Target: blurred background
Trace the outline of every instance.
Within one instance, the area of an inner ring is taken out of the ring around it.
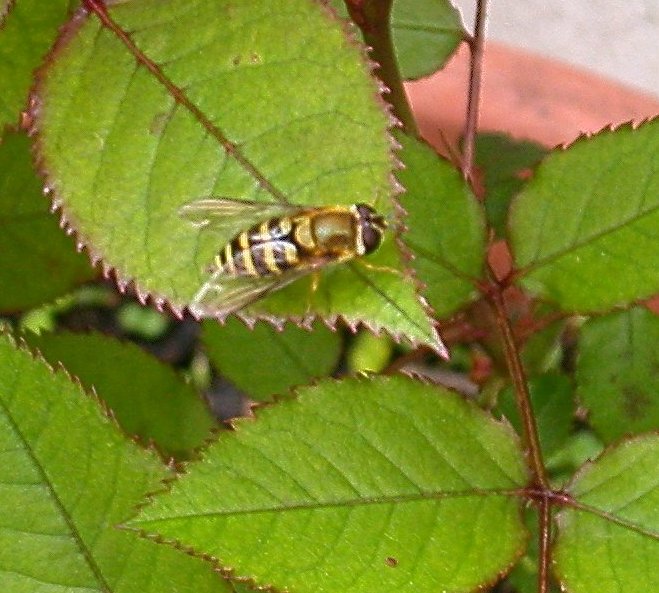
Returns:
[[[585,1],[563,0],[490,0],[487,38],[588,69],[659,98],[659,2],[655,0],[595,0]],[[452,0],[462,13],[467,30],[473,30],[475,0]]]

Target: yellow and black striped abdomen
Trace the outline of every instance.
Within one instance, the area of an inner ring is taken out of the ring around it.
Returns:
[[[216,257],[215,265],[226,274],[235,277],[261,277],[281,274],[287,270],[295,268],[299,260],[297,247],[292,237],[293,223],[289,217],[269,219],[240,233],[229,242],[225,246]]]

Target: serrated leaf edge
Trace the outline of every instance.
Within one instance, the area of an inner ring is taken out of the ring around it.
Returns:
[[[595,132],[583,132],[569,142],[559,144],[549,151],[532,166],[529,182],[524,186],[520,192],[513,196],[509,206],[508,215],[506,223],[506,236],[513,264],[511,282],[525,277],[528,271],[534,268],[534,264],[523,267],[515,267],[516,261],[514,248],[511,240],[512,222],[517,204],[520,199],[534,182],[537,170],[548,161],[552,161],[570,149],[581,145],[597,138],[609,136],[621,130],[634,131],[659,120],[659,115],[639,119],[632,119],[616,124],[612,123],[604,126]],[[625,310],[637,303],[648,299],[650,295],[635,300],[627,304],[616,307]],[[602,313],[600,310],[593,313]]]
[[[581,478],[593,470],[602,459],[617,449],[636,442],[645,440],[650,437],[659,438],[659,429],[638,434],[632,434],[623,436],[608,445],[593,459],[589,459],[580,466],[562,490],[570,497],[572,502],[566,505],[556,514],[554,521],[560,530],[565,520],[564,515],[569,511],[579,511],[588,513],[624,528],[659,540],[659,532],[647,530],[642,526],[621,518],[616,514],[582,502],[572,492],[573,488]]]
[[[636,434],[629,434],[622,436],[610,443],[593,459],[586,460],[575,472],[564,488],[565,492],[570,492],[575,485],[584,475],[588,473],[604,458],[617,449],[636,442],[644,440],[650,437],[659,437],[659,429]]]
[[[336,386],[349,384],[368,384],[374,381],[388,383],[397,377],[437,390],[437,397],[453,397],[462,405],[469,406],[491,425],[496,426],[507,433],[508,437],[519,445],[519,449],[523,453],[520,436],[506,417],[496,418],[490,413],[480,408],[472,401],[454,389],[436,384],[424,377],[418,377],[405,372],[394,375],[382,375],[365,372],[360,372],[355,375],[336,378],[332,377],[316,378],[307,384],[295,386],[280,394],[274,394],[270,400],[254,402],[250,405],[251,415],[235,417],[225,421],[230,430],[215,429],[202,445],[195,449],[196,457],[177,464],[177,473],[162,480],[163,488],[148,494],[147,499],[139,505],[138,509],[148,506],[154,498],[171,490],[171,485],[186,475],[189,466],[193,466],[204,459],[205,454],[210,447],[215,445],[222,439],[232,438],[230,434],[239,432],[242,425],[250,424],[259,421],[259,411],[275,407],[282,403],[299,402],[301,392],[311,391],[326,385]]]
[[[178,464],[176,473],[161,480],[162,488],[145,494],[143,502],[135,506],[135,516],[119,528],[136,533],[140,536],[156,543],[169,546],[191,556],[199,558],[210,563],[223,577],[233,581],[246,584],[260,591],[269,591],[274,593],[280,591],[286,592],[288,589],[280,589],[272,583],[259,585],[255,576],[237,575],[234,567],[223,564],[220,558],[197,550],[194,546],[184,544],[180,540],[166,537],[141,527],[135,527],[129,524],[139,514],[140,510],[152,504],[155,499],[170,492],[174,483],[186,476],[188,467],[202,461],[206,450],[217,443],[224,433],[228,439],[231,433],[240,430],[240,424],[252,423],[258,420],[258,410],[262,408],[270,408],[284,402],[297,401],[301,390],[307,390],[326,384],[362,383],[374,376],[383,381],[389,381],[393,376],[379,375],[368,373],[360,373],[355,376],[340,378],[329,378],[317,379],[307,385],[296,387],[290,390],[288,395],[277,395],[271,401],[255,402],[252,407],[255,413],[249,417],[239,417],[231,419],[228,423],[232,431],[214,431],[214,435],[209,437],[204,445],[196,450],[198,457]],[[491,580],[483,584],[479,589],[496,583],[510,571],[524,554],[531,534],[525,528],[525,543],[519,547],[510,563]],[[497,419],[480,408],[475,408],[491,423],[499,426],[508,433],[510,437],[521,443],[519,436],[506,418]],[[439,387],[465,404],[475,405],[455,390],[441,386]],[[403,372],[407,379],[437,389],[437,385],[423,379],[419,380]],[[522,509],[520,505],[520,522]]]
[[[37,121],[41,104],[38,92],[46,70],[57,54],[91,15],[83,4],[73,15],[63,28],[53,47],[36,73],[35,82],[31,90],[28,113],[28,134],[36,139],[33,144],[33,157],[37,171],[44,180],[44,195],[51,200],[51,211],[59,214],[61,227],[67,235],[74,236],[77,252],[85,251],[93,268],[100,269],[103,277],[115,283],[120,293],[133,292],[142,305],[152,304],[157,311],[171,314],[177,319],[182,319],[187,311],[198,322],[201,318],[190,311],[188,304],[178,304],[155,292],[143,289],[135,278],[123,275],[121,271],[106,261],[101,253],[94,248],[92,243],[81,231],[66,211],[64,201],[58,194],[57,185],[48,172],[41,153]],[[415,280],[414,285],[417,299],[428,319],[430,341],[426,342],[409,336],[403,331],[398,332],[375,323],[341,314],[330,316],[315,314],[302,317],[294,316],[281,317],[264,313],[255,316],[236,311],[235,316],[243,322],[248,329],[252,329],[257,321],[265,321],[280,332],[288,322],[308,331],[316,319],[321,320],[331,331],[336,331],[338,322],[343,322],[354,334],[361,326],[378,336],[383,331],[399,344],[404,341],[414,347],[429,346],[442,358],[449,359],[448,353],[433,322],[432,311],[419,290],[419,284]],[[378,66],[368,55],[368,48],[357,38],[353,26],[338,17],[330,7],[320,4],[330,18],[340,25],[347,39],[358,51],[376,86],[375,98],[388,118],[390,126],[386,133],[392,148],[390,155],[393,169],[403,166],[394,151],[401,147],[391,133],[392,127],[402,125],[394,115],[392,106],[384,100],[383,93],[390,91],[373,73]],[[399,193],[403,188],[392,172],[390,179],[393,194]],[[216,317],[221,322],[225,320],[220,317]]]
[[[0,337],[6,337],[16,349],[29,355],[33,361],[43,364],[53,376],[63,376],[82,394],[97,404],[102,414],[118,432],[124,438],[128,439],[141,450],[153,455],[165,466],[171,466],[174,460],[162,453],[152,439],[145,441],[138,436],[127,433],[117,420],[114,412],[104,399],[100,397],[93,386],[86,387],[81,380],[71,372],[60,362],[54,365],[47,360],[38,348],[31,346],[23,337],[14,335],[10,331],[0,327]]]

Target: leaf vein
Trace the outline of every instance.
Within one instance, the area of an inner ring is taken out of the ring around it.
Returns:
[[[573,251],[582,249],[611,234],[625,229],[625,227],[630,226],[644,218],[654,215],[656,211],[659,211],[659,205],[652,207],[640,214],[629,217],[618,224],[589,236],[579,243],[560,249],[553,253],[543,258],[537,260],[533,263],[518,271],[518,275],[522,276],[536,269],[561,258]],[[637,229],[631,229],[635,232]]]
[[[3,398],[0,398],[0,407],[4,412],[5,417],[14,435],[23,444],[23,448],[36,472],[41,478],[43,484],[50,494],[50,498],[67,527],[71,538],[75,543],[83,558],[100,585],[108,591],[112,590],[90,549],[87,545],[70,511],[59,496],[57,488],[44,468],[29,438],[24,434],[16,423],[10,409],[7,406]],[[27,377],[27,374],[20,375],[17,371],[13,388],[9,391],[12,402],[16,396],[21,386],[21,375]]]

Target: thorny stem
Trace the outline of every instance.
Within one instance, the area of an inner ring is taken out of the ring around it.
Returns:
[[[529,453],[534,484],[543,490],[548,490],[549,486],[541,453],[537,427],[531,404],[526,375],[521,360],[517,343],[506,311],[502,293],[502,286],[497,284],[488,295],[493,306],[496,322],[504,345],[505,355],[514,389],[518,409],[521,415],[524,429],[523,434]]]
[[[530,459],[534,485],[543,494],[539,499],[539,565],[537,585],[538,593],[548,593],[550,580],[549,569],[550,560],[552,492],[547,477],[541,451],[537,427],[531,403],[528,385],[518,346],[505,306],[503,295],[506,281],[493,283],[487,295],[494,309],[494,314],[504,347],[506,360],[513,385],[517,406],[523,422],[523,436]],[[470,55],[470,70],[467,111],[463,136],[463,154],[462,169],[463,177],[468,183],[473,179],[475,140],[477,130],[483,70],[486,12],[487,14],[487,0],[477,0],[477,5],[473,37],[469,39]]]
[[[521,360],[518,347],[506,309],[502,293],[503,285],[497,283],[492,286],[488,296],[494,310],[494,314],[504,346],[505,355],[514,389],[518,409],[522,418],[523,426],[523,438],[529,454],[534,485],[542,494],[539,503],[540,512],[539,521],[539,554],[538,593],[547,593],[549,589],[550,527],[551,509],[552,503],[550,499],[552,494],[543,462],[535,417],[532,409],[526,376]]]
[[[468,181],[472,179],[473,173],[475,145],[475,138],[478,122],[484,55],[484,34],[487,6],[487,0],[478,0],[475,21],[473,37],[469,40],[470,54],[470,72],[467,110],[463,138],[463,156],[462,171],[464,179]]]
[[[539,559],[538,582],[538,593],[548,593],[549,589],[549,574],[550,534],[551,504],[549,497],[545,496],[540,503],[539,542]]]
[[[418,129],[403,86],[402,79],[396,58],[391,31],[391,11],[394,0],[345,0],[345,4],[352,19],[362,32],[366,45],[372,48],[370,54],[371,58],[377,63],[374,74],[390,90],[386,100],[392,105],[394,114],[403,125],[408,134],[415,136],[419,135]]]

